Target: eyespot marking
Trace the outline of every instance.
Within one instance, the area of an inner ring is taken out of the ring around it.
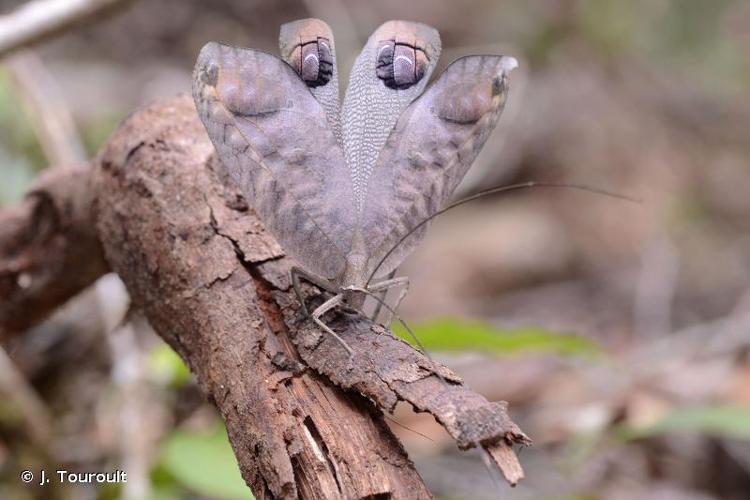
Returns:
[[[388,88],[399,90],[407,89],[420,81],[424,76],[429,61],[423,49],[414,45],[393,40],[385,40],[377,51],[376,74]]]
[[[293,49],[290,62],[298,74],[303,80],[307,86],[313,88],[327,84],[331,79],[333,75],[333,55],[331,49],[330,42],[325,38],[318,36],[316,40],[301,43]]]

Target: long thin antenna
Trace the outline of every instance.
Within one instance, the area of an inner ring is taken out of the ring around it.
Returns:
[[[377,304],[372,316],[372,321],[376,322],[379,315],[387,294],[387,290],[383,290],[379,295],[380,300]],[[395,275],[397,271],[395,268],[387,277],[387,279],[392,279]]]
[[[358,291],[370,296],[389,311],[392,315],[404,328],[417,345],[420,351],[431,360],[433,359],[413,331],[394,309],[388,305],[385,301],[376,294],[365,288],[354,288],[354,290]]]
[[[418,431],[403,424],[394,418],[383,412],[383,416],[390,421],[397,425],[418,435],[430,441],[434,442],[435,440],[424,434]]]
[[[436,217],[452,209],[464,204],[485,196],[498,193],[536,187],[541,188],[566,188],[584,191],[614,198],[634,203],[641,203],[641,200],[617,193],[594,187],[579,184],[547,182],[528,181],[504,186],[500,186],[484,190],[455,202],[429,216],[420,222],[399,239],[381,259],[376,266],[367,280],[365,287],[369,285],[377,272],[387,259],[406,239],[423,226]]]

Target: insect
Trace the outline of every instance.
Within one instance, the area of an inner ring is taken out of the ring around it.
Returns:
[[[401,287],[393,312],[408,291],[408,277],[388,277],[416,247],[425,234],[426,222],[444,207],[499,119],[507,97],[509,73],[518,65],[513,57],[490,55],[467,56],[454,62],[425,90],[441,51],[440,37],[435,29],[415,22],[388,21],[372,34],[354,64],[342,104],[339,98],[334,38],[324,21],[309,19],[283,25],[280,36],[281,59],[260,51],[209,43],[201,50],[194,72],[193,93],[198,113],[219,156],[267,229],[301,266],[292,268],[291,280],[304,312],[308,314],[300,284],[303,279],[333,294],[309,315],[319,327],[339,340],[351,355],[351,348],[320,318],[339,305],[360,310],[366,298],[394,287]]]

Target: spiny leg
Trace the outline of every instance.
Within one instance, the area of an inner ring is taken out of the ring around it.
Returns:
[[[306,317],[309,317],[310,315],[305,303],[305,299],[301,289],[300,277],[320,288],[331,293],[337,293],[338,290],[332,285],[330,281],[322,277],[309,272],[299,267],[295,266],[291,268],[290,273],[293,289],[296,296]]]
[[[368,289],[373,292],[385,291],[391,288],[403,285],[402,291],[401,289],[392,308],[387,308],[389,315],[383,323],[384,326],[388,326],[391,322],[400,304],[408,292],[410,283],[408,277],[402,276],[403,277],[392,278],[376,283]],[[386,301],[382,300],[378,302],[379,306],[384,305]],[[382,295],[379,298],[384,299]]]
[[[416,335],[407,324],[396,312],[393,308],[392,308],[375,293],[372,291],[367,289],[355,287],[350,287],[349,289],[361,292],[372,297],[377,301],[391,313],[392,317],[396,318],[403,326],[422,352],[424,354],[430,359],[432,359],[428,352],[421,343]]]
[[[313,311],[312,316],[312,320],[322,329],[327,333],[328,333],[338,340],[345,349],[346,349],[350,356],[353,356],[354,352],[343,339],[320,319],[326,312],[343,303],[343,294],[337,294],[326,301]]]
[[[377,302],[375,309],[371,317],[372,322],[377,322],[377,319],[380,313],[382,307],[382,303],[385,302],[387,290],[382,290],[379,295],[381,301]],[[392,270],[387,276],[386,280],[393,279],[397,271],[396,269]]]

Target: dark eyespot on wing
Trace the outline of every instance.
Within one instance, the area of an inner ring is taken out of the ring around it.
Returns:
[[[376,65],[376,75],[389,88],[400,90],[406,89],[414,85],[424,77],[429,61],[423,49],[407,43],[400,43],[393,40],[383,41],[378,49]]]
[[[313,87],[327,84],[331,79],[333,75],[334,59],[331,47],[331,43],[327,38],[320,37],[317,42],[318,56],[319,61],[317,77],[315,81],[308,85]]]
[[[290,61],[292,65],[308,87],[314,88],[327,84],[331,79],[333,75],[333,68],[334,64],[330,41],[327,38],[319,37],[315,40],[310,42],[303,43],[295,47],[290,57]]]
[[[403,21],[390,21],[385,23],[372,34],[353,65],[348,86],[341,111],[342,139],[346,161],[351,172],[357,208],[360,213],[365,209],[365,196],[369,190],[368,183],[375,169],[375,163],[390,133],[405,108],[421,94],[439,57],[440,51],[440,39],[437,31],[423,24]],[[410,65],[399,60],[399,71],[394,71],[394,59],[398,59],[396,48],[402,44],[405,49],[399,49],[399,54],[409,57],[408,51],[400,52],[410,47],[417,67],[412,74],[404,69]],[[413,81],[408,88],[404,81]]]
[[[279,37],[279,46],[282,59],[293,68],[325,111],[327,123],[341,145],[341,130],[340,107],[335,45],[333,34],[329,26],[319,19],[310,18],[295,21],[282,25]]]
[[[298,72],[304,81],[309,85],[317,80],[320,66],[320,59],[318,53],[317,43],[309,43],[300,47],[299,64],[299,70]]]
[[[393,62],[394,50],[395,43],[392,41],[387,41],[378,48],[376,67],[376,75],[388,85],[388,80],[393,80],[393,70],[392,66]]]

